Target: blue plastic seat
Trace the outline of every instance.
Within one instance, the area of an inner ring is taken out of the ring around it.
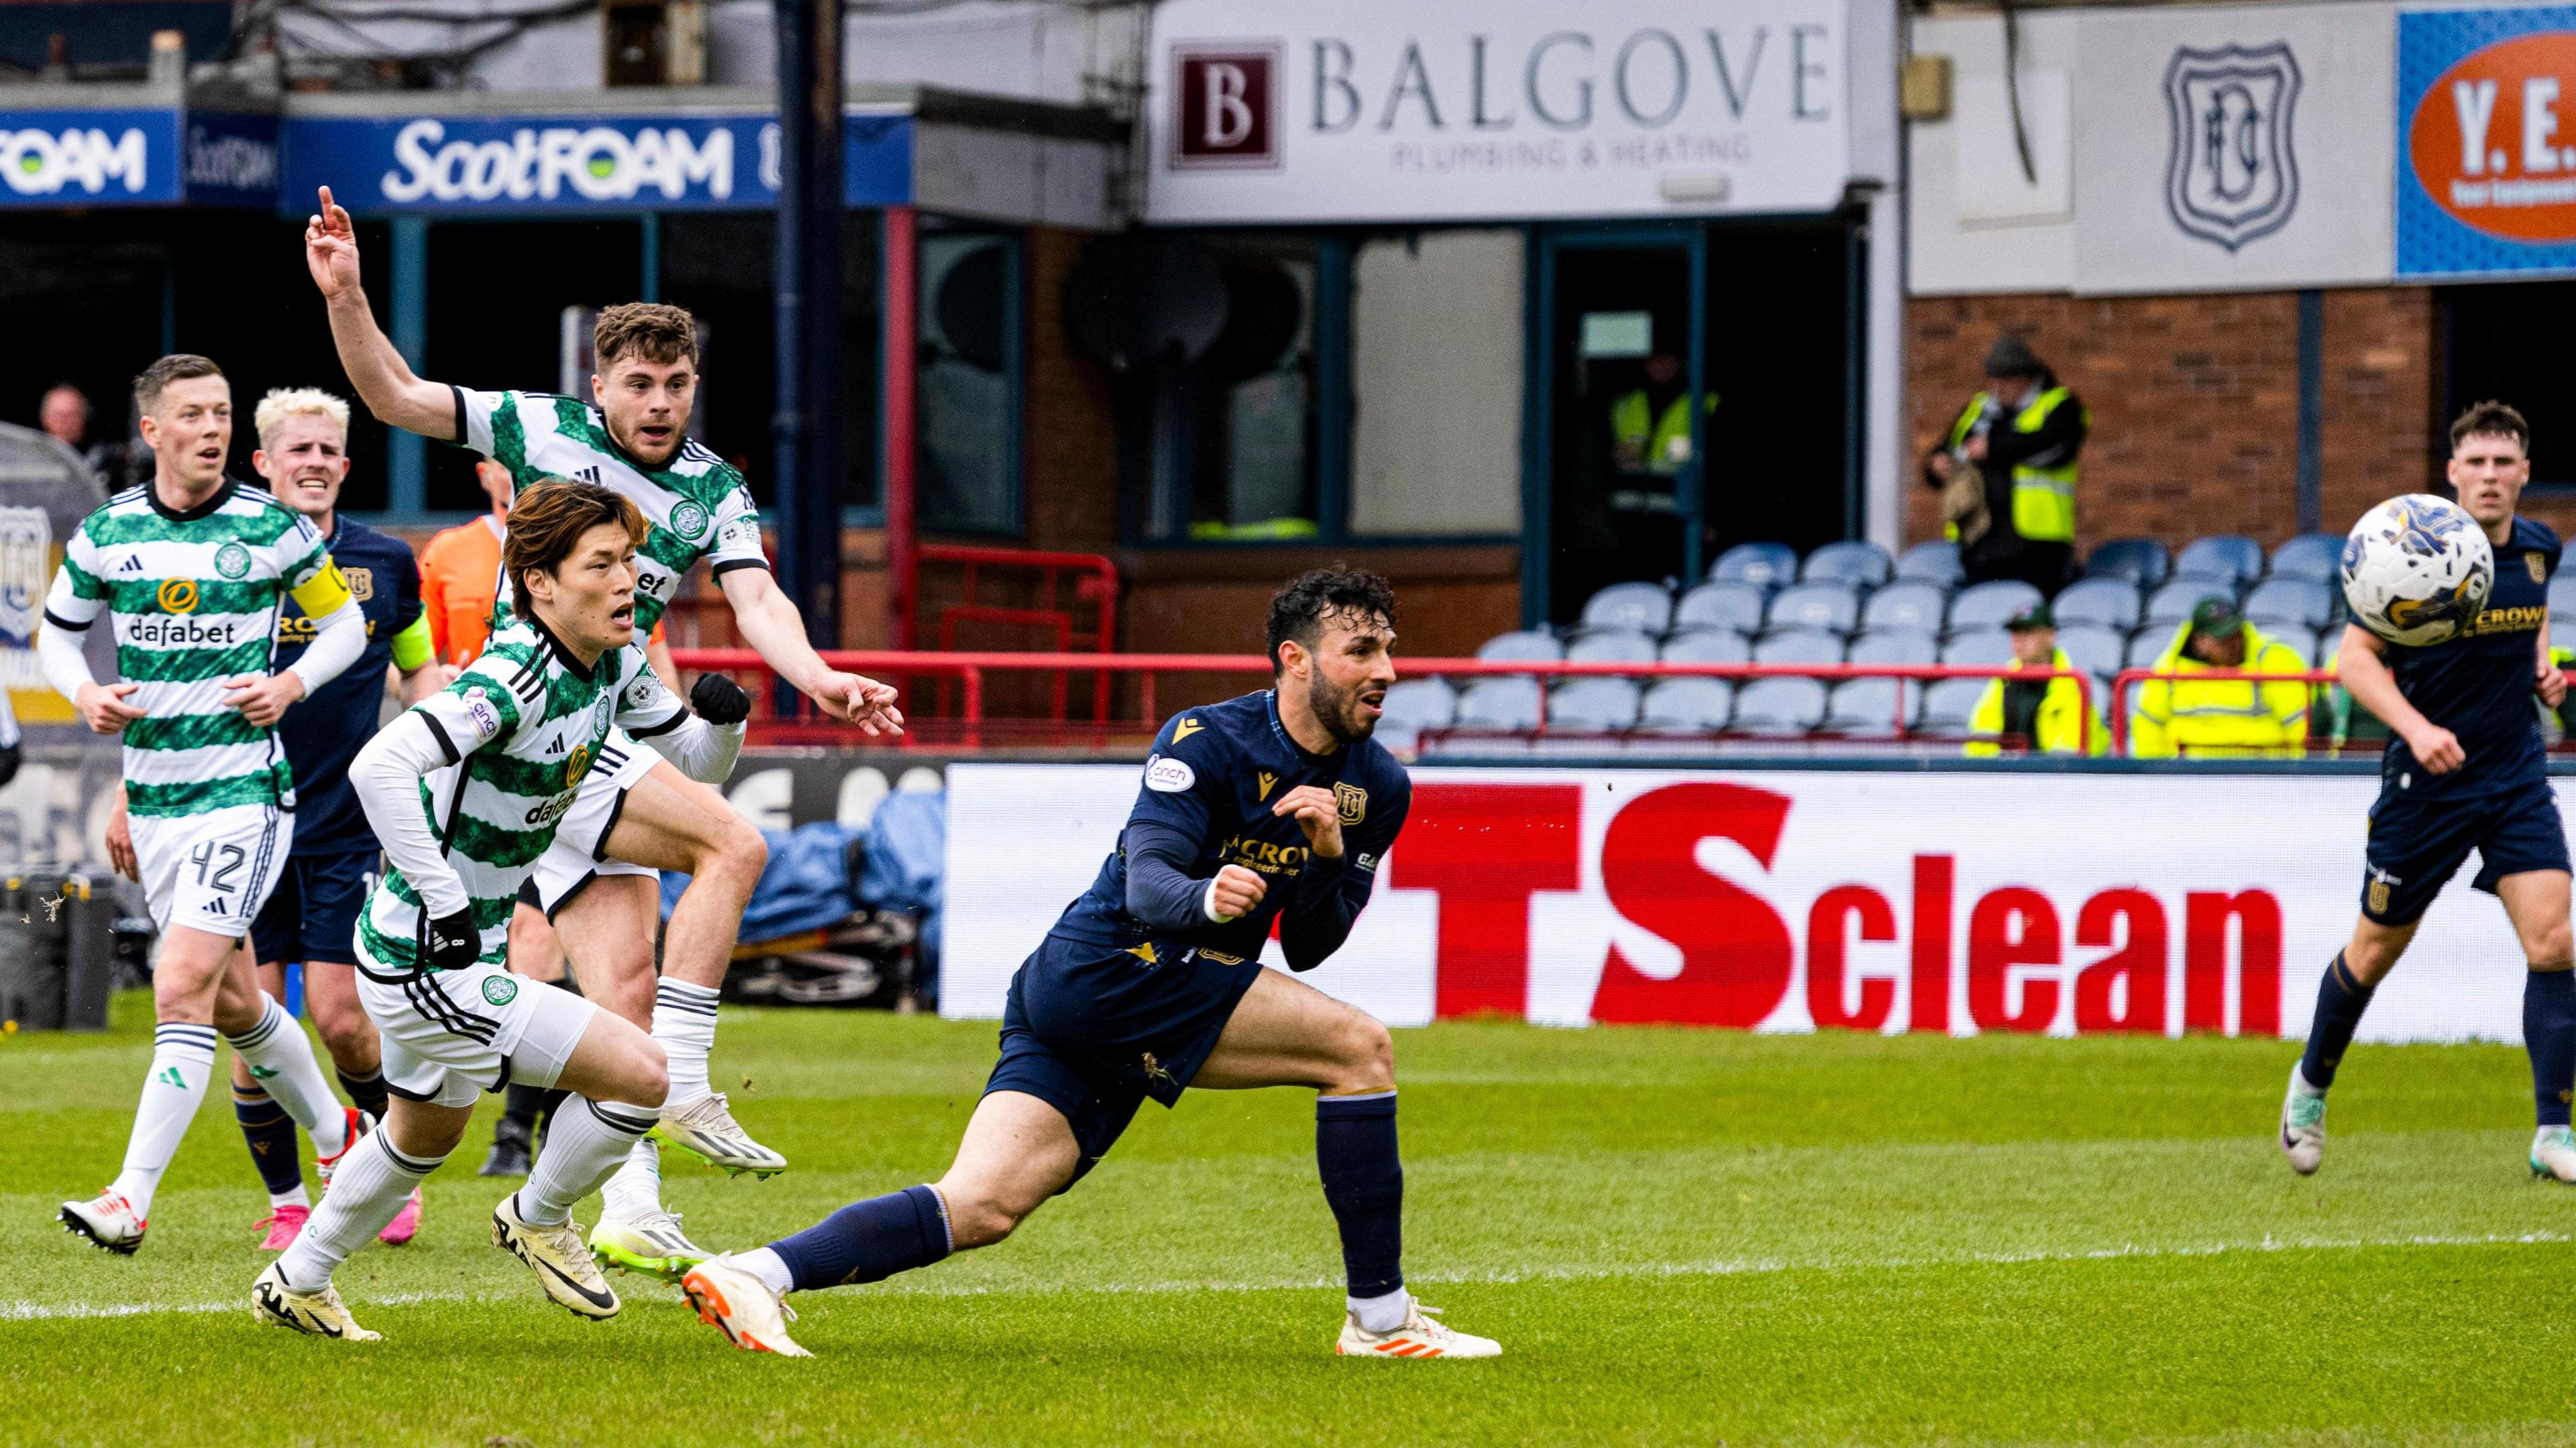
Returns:
[[[1757,633],[1762,627],[1767,594],[1762,588],[1745,582],[1729,580],[1705,583],[1688,591],[1678,602],[1671,627],[1676,631],[1709,627],[1729,628],[1744,634]]]
[[[2026,608],[2043,600],[2039,590],[2019,580],[1994,580],[1972,586],[1960,592],[1952,601],[1948,624],[1951,631],[1997,628]]]
[[[1493,662],[1556,662],[1564,657],[1563,647],[1554,635],[1542,630],[1521,630],[1495,636],[1479,647],[1476,656],[1479,660]]]
[[[2121,631],[2134,628],[2140,615],[2141,600],[2138,588],[2123,578],[2096,576],[2079,580],[2061,591],[2051,605],[2053,614],[2060,628],[2078,624],[2090,624]]]
[[[2056,642],[2072,664],[2106,681],[2119,672],[2124,665],[2128,645],[2124,633],[2092,624],[2077,624],[2060,627]]]
[[[1932,540],[1908,547],[1895,562],[1894,575],[1896,580],[1926,582],[1946,590],[1956,588],[1964,578],[1964,568],[1960,560],[1958,544],[1947,540]]]
[[[1854,639],[1847,653],[1847,661],[1854,664],[1879,664],[1917,666],[1934,664],[1938,659],[1939,649],[1937,638],[1928,631],[1902,628],[1881,628],[1865,632]]]
[[[1748,662],[1752,657],[1750,640],[1733,630],[1712,628],[1676,633],[1667,637],[1662,644],[1659,657],[1664,662],[1724,664]]]
[[[1953,632],[1944,643],[1939,660],[1942,665],[1984,667],[2000,666],[2013,662],[2010,635],[2000,628]]]
[[[2142,589],[2149,589],[2163,582],[2172,570],[2170,556],[2165,546],[2157,540],[2144,538],[2123,538],[2105,541],[2093,550],[2086,565],[2086,576],[2121,577]]]
[[[1810,733],[1820,726],[1828,708],[1828,692],[1823,682],[1801,678],[1768,678],[1751,681],[1736,693],[1732,727],[1739,732],[1778,737]]]
[[[2125,667],[2129,669],[2151,669],[2157,660],[2171,644],[2175,630],[2173,624],[2158,628],[2143,628],[2130,638],[2125,658]]]
[[[1582,608],[1581,623],[1586,630],[1623,629],[1661,635],[1672,625],[1673,601],[1670,592],[1658,583],[1632,581],[1612,584],[1595,593]]]
[[[2340,559],[2345,539],[2340,535],[2317,533],[2293,537],[2272,552],[2267,576],[2274,578],[2298,578],[2331,584],[2339,581]]]
[[[2254,539],[2241,535],[2213,535],[2194,540],[2174,559],[2173,576],[2223,580],[2240,585],[2262,575],[2266,561],[2262,548]]]
[[[2195,607],[2205,599],[2219,598],[2231,603],[2235,601],[2233,588],[2217,579],[2177,576],[2174,580],[2162,586],[2149,598],[2142,623],[2146,631],[2167,631],[2189,617]]]
[[[1825,545],[1810,553],[1801,565],[1799,576],[1800,582],[1839,582],[1862,591],[1878,588],[1890,580],[1894,565],[1886,551],[1876,543],[1865,540],[1849,540]]]
[[[2576,615],[2576,570],[2563,569],[2552,577],[2547,590],[2548,607],[2553,614],[2562,614]]]
[[[1569,662],[1650,663],[1657,658],[1657,643],[1648,634],[1632,629],[1604,628],[1581,634],[1567,648],[1564,656]]]
[[[1754,646],[1754,662],[1766,664],[1840,664],[1844,656],[1844,641],[1837,635],[1817,630],[1787,629],[1767,635]]]
[[[1832,688],[1822,729],[1847,736],[1892,738],[1910,728],[1921,704],[1921,684],[1889,678],[1847,679]]]
[[[1924,581],[1901,579],[1871,594],[1863,609],[1861,621],[1864,628],[1899,627],[1915,628],[1938,634],[1947,615],[1948,595],[1940,586]]]
[[[1968,724],[1985,692],[1988,681],[1980,679],[1946,679],[1934,682],[1927,691],[1915,724],[1918,731],[1944,738],[1964,738],[1968,731]]]
[[[2249,620],[2268,631],[2312,632],[2333,621],[2337,591],[2325,582],[2293,577],[2275,577],[2258,584],[2245,598],[2243,610]]]
[[[1544,698],[1538,681],[1525,675],[1480,678],[1459,696],[1455,721],[1458,726],[1486,730],[1523,730],[1535,728],[1541,719]]]
[[[1766,624],[1773,629],[1809,627],[1848,635],[1856,627],[1860,611],[1859,597],[1852,589],[1842,583],[1800,583],[1775,594],[1766,613]]]
[[[1400,750],[1414,747],[1422,731],[1448,728],[1456,719],[1457,691],[1439,678],[1402,679],[1388,689],[1374,735],[1386,748]]]
[[[1786,586],[1795,578],[1798,562],[1795,552],[1785,544],[1774,542],[1755,542],[1736,545],[1719,556],[1709,575],[1712,580],[1748,583],[1768,591]]]
[[[1592,677],[1577,679],[1558,686],[1548,697],[1547,711],[1550,728],[1595,731],[1625,731],[1637,721],[1641,692],[1636,683],[1626,678]]]
[[[1726,680],[1677,676],[1660,680],[1644,693],[1638,711],[1638,730],[1658,734],[1695,734],[1723,730],[1731,719],[1735,687]]]

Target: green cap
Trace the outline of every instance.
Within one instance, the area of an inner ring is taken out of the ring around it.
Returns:
[[[2007,619],[2004,626],[2010,632],[2022,632],[2043,629],[2053,629],[2056,625],[2050,605],[2045,601],[2037,601],[2026,606]]]
[[[2213,596],[2202,599],[2194,608],[2190,616],[2191,632],[2196,635],[2223,639],[2237,636],[2245,628],[2245,618],[2232,602],[2222,597]]]

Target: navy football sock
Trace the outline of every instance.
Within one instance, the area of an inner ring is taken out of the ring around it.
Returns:
[[[2299,1070],[2309,1084],[2321,1092],[2329,1088],[2376,988],[2362,985],[2350,973],[2340,951],[2321,982],[2315,1015]]]
[[[272,1197],[284,1197],[303,1188],[297,1126],[280,1105],[261,1088],[234,1088],[233,1095],[236,1116],[262,1180]]]
[[[1375,1298],[1402,1287],[1401,1259],[1403,1174],[1398,1153],[1395,1091],[1358,1096],[1318,1096],[1316,1154],[1325,1197],[1340,1227],[1350,1298]]]
[[[846,1206],[812,1228],[768,1245],[793,1274],[795,1291],[879,1281],[903,1271],[930,1265],[950,1254],[953,1244],[944,1203],[934,1189],[925,1184]]]
[[[2533,1076],[2538,1126],[2567,1126],[2571,1119],[2571,1093],[2576,1093],[2576,972],[2560,969],[2528,972],[2524,1003],[2524,1032]]]
[[[553,1090],[513,1081],[505,1090],[505,1119],[515,1122],[526,1132],[532,1136],[538,1117],[549,1105],[549,1097],[556,1094]]]
[[[362,1076],[355,1076],[344,1070],[335,1070],[339,1083],[353,1106],[373,1120],[382,1121],[388,1111],[388,1093],[380,1067]]]

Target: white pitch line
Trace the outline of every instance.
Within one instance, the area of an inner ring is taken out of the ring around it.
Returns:
[[[2441,1235],[2340,1239],[2285,1239],[2267,1235],[2258,1241],[2171,1246],[2124,1245],[2086,1250],[1971,1253],[1921,1258],[1890,1258],[1865,1260],[1717,1259],[1675,1263],[1544,1267],[1491,1271],[1409,1274],[1409,1281],[1441,1284],[1492,1285],[1625,1279],[1718,1277],[1810,1271],[1828,1274],[1973,1265],[2020,1265],[2136,1259],[2182,1259],[2281,1252],[2548,1245],[2576,1242],[2576,1234],[2537,1231],[2517,1234]],[[1096,1284],[1001,1285],[941,1284],[936,1277],[887,1289],[894,1296],[1041,1296],[1067,1294],[1177,1294],[1201,1292],[1256,1292],[1339,1288],[1337,1279],[1315,1278],[1256,1281],[1178,1281]],[[162,1314],[248,1313],[246,1300],[214,1302],[105,1304],[0,1302],[0,1322],[126,1318]],[[397,1293],[354,1299],[359,1306],[385,1306],[482,1300],[483,1293]]]

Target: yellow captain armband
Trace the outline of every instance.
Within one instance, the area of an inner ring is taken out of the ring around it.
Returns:
[[[346,579],[333,562],[326,559],[321,569],[303,584],[290,590],[291,595],[308,618],[319,620],[332,614],[350,601],[352,596]]]
[[[396,668],[407,674],[431,661],[434,649],[426,611],[394,637],[391,644],[391,657]]]

